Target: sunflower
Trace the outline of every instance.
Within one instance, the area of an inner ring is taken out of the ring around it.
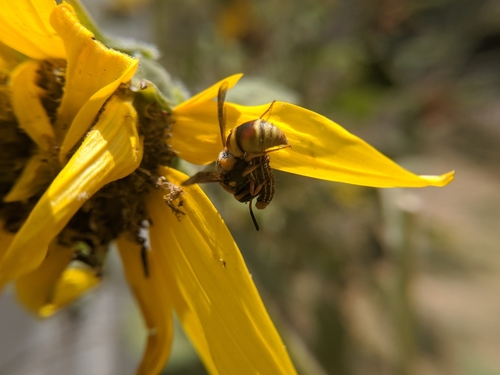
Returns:
[[[148,330],[147,346],[137,374],[154,374],[161,371],[170,353],[174,310],[210,374],[256,373],[291,374],[296,373],[286,350],[261,300],[236,244],[222,219],[202,190],[196,185],[181,187],[189,177],[174,168],[179,158],[197,164],[207,164],[214,161],[221,150],[216,97],[221,86],[233,87],[242,75],[228,77],[199,94],[175,106],[175,87],[166,98],[138,69],[139,60],[126,53],[105,46],[101,36],[90,31],[87,16],[67,3],[58,4],[51,0],[20,0],[4,3],[0,18],[0,287],[13,282],[18,300],[37,316],[48,317],[100,283],[108,247],[113,242],[117,244],[129,285],[139,305]],[[268,119],[285,133],[291,147],[272,153],[271,168],[309,177],[375,187],[409,187],[444,186],[453,179],[453,172],[438,176],[418,176],[395,164],[366,143],[325,117],[291,104],[276,101]],[[271,105],[249,107],[226,102],[228,132],[242,123],[260,118]],[[141,54],[141,65],[148,66],[147,54]]]

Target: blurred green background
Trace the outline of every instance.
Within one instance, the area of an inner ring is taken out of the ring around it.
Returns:
[[[262,104],[274,99],[293,102],[329,117],[417,174],[439,174],[456,169],[456,180],[446,188],[380,190],[327,182],[276,172],[277,194],[269,208],[256,214],[263,230],[256,233],[247,209],[216,185],[204,186],[237,241],[260,292],[300,374],[378,375],[403,374],[500,374],[500,147],[500,2],[496,0],[299,0],[184,0],[88,0],[84,2],[105,32],[157,44],[162,55],[161,64],[193,94],[232,74],[242,72],[246,74],[227,99],[243,104]],[[21,312],[7,294],[0,301],[0,374],[132,374],[141,355],[145,334],[116,260],[110,262],[104,286],[76,306],[41,324]],[[165,374],[206,374],[179,328],[176,333],[174,351]]]

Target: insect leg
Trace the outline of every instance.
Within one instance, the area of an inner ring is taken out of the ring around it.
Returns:
[[[246,190],[244,191],[239,194],[235,194],[234,197],[236,200],[240,201],[245,197],[250,194],[250,191],[248,190]]]
[[[255,158],[263,156],[267,154],[267,151],[262,151],[264,152],[252,153],[245,153],[244,156],[244,160],[248,162]]]
[[[273,101],[269,107],[260,117],[261,120],[264,116],[265,115],[271,111],[271,109],[275,103],[276,101],[277,100],[273,100]]]
[[[262,152],[254,153],[245,153],[244,156],[244,160],[248,162],[249,161],[253,160],[255,158],[263,156],[268,154],[269,153],[281,150],[282,149],[292,147],[290,144],[285,144],[287,145],[282,145],[274,147],[275,148],[268,149]]]
[[[216,172],[201,171],[192,176],[187,180],[183,182],[182,182],[181,186],[188,186],[194,184],[200,183],[215,182],[219,182],[223,179],[220,173]]]
[[[255,181],[252,179],[250,179],[250,194],[253,198],[256,194],[255,193]]]
[[[251,173],[262,164],[260,163],[257,164],[252,166],[251,166],[245,170],[242,174],[243,178],[244,177]]]
[[[261,190],[265,184],[267,182],[265,181],[261,182],[254,190],[254,195],[258,195]]]

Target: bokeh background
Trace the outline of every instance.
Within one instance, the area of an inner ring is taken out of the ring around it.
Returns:
[[[234,73],[246,74],[227,99],[244,104],[262,104],[274,99],[293,102],[327,116],[417,174],[438,174],[456,169],[456,180],[446,188],[382,190],[332,183],[276,172],[277,194],[269,208],[256,214],[263,230],[255,232],[246,207],[215,185],[204,187],[232,231],[270,313],[287,346],[300,374],[378,375],[407,374],[500,374],[500,2],[496,0],[252,0],[83,0],[105,33],[155,43],[161,52],[161,64],[193,94]],[[141,356],[145,335],[139,315],[121,275],[119,262],[112,252],[102,287],[68,310],[40,323],[19,308],[8,291],[0,299],[0,374],[132,374]],[[187,340],[177,326],[173,355],[164,374],[206,374]]]

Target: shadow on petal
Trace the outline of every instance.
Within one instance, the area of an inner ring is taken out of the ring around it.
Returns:
[[[12,92],[12,105],[20,126],[41,149],[50,152],[54,153],[56,143],[54,130],[46,111],[42,104],[41,97],[46,94],[38,85],[40,65],[39,61],[27,61],[16,68],[12,74],[10,84]]]

